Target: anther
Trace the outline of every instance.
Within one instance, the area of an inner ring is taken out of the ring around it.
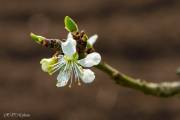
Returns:
[[[71,84],[67,87],[71,88],[72,87]]]
[[[79,79],[78,81],[78,85],[81,86],[81,83]]]

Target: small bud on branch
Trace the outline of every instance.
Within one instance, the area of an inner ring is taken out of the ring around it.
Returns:
[[[56,39],[48,39],[42,36],[39,36],[33,33],[30,34],[30,35],[32,39],[33,40],[37,43],[42,45],[42,46],[54,49],[60,49],[60,40]]]

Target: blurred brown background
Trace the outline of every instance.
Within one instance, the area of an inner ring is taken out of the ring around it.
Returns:
[[[58,88],[55,86],[56,82],[56,75],[50,76],[41,71],[39,62],[42,58],[51,56],[52,52],[45,48],[43,48],[32,41],[29,36],[29,32],[33,32],[51,38],[66,38],[67,33],[64,28],[63,19],[67,14],[78,21],[80,29],[83,29],[90,35],[97,33],[99,37],[96,47],[98,52],[100,52],[104,60],[108,62],[123,72],[137,78],[147,79],[154,82],[165,81],[171,81],[180,79],[175,74],[175,70],[180,64],[180,0],[87,0],[73,0],[75,1],[62,0],[0,0],[0,54],[1,58],[0,61],[1,65],[0,70],[0,119],[4,120],[3,113],[10,112],[30,113],[32,117],[23,119],[42,120],[180,120],[180,101],[179,97],[163,99],[145,95],[137,91],[116,85],[107,75],[98,70],[93,69],[96,73],[96,79],[94,83],[89,85],[84,85],[80,87],[74,84],[73,88]]]

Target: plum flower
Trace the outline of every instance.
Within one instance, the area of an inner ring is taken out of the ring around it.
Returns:
[[[76,50],[76,44],[77,44],[76,40],[74,40],[71,34],[70,32],[67,39],[65,42],[61,42],[61,47],[64,54],[62,55],[58,55],[57,57],[53,57],[48,59],[42,59],[40,63],[42,64],[42,69],[44,72],[48,72],[50,75],[54,73],[59,70],[59,73],[57,77],[57,82],[56,86],[58,87],[62,87],[65,86],[70,82],[69,86],[70,88],[73,81],[73,77],[76,83],[77,80],[79,86],[81,84],[80,80],[81,80],[85,83],[90,83],[94,81],[95,77],[95,76],[94,72],[89,69],[86,68],[88,68],[99,64],[101,60],[101,57],[99,53],[95,52],[89,54],[84,58],[79,60],[78,58],[78,54]],[[93,35],[95,36],[89,38],[88,41],[90,45],[93,45],[95,42],[97,38],[97,35]],[[85,67],[86,69],[82,68]]]

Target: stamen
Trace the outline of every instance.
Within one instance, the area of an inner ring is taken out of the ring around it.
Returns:
[[[71,61],[70,61],[69,65],[70,63],[69,67],[70,65],[70,82],[69,87],[71,88],[73,80],[73,73],[72,69],[73,71],[73,66],[71,65],[73,65]]]
[[[60,63],[58,62],[52,65],[49,66],[53,67],[56,66]]]
[[[53,67],[59,65],[66,64],[62,62],[58,62],[52,65],[49,66]]]
[[[73,73],[75,78],[75,82],[77,82],[78,75],[75,65],[74,61],[73,63]]]
[[[78,85],[81,86],[81,83],[78,77]]]
[[[52,74],[59,70],[59,68],[55,68],[57,69],[53,69],[51,72],[50,70],[50,74]]]
[[[66,65],[62,63],[57,63],[53,65],[51,65],[52,69],[52,71],[50,71],[50,74],[52,74],[59,70],[59,69],[63,67],[63,65]]]
[[[63,57],[63,55],[61,55],[57,56],[58,59],[62,59]]]
[[[71,72],[72,72],[71,66],[71,62],[69,60],[65,65],[65,66],[62,72],[63,72],[68,75],[68,79],[69,79],[73,78],[70,76],[72,76]],[[71,88],[72,81],[70,81],[69,87]]]
[[[60,66],[58,65],[54,66],[53,65],[52,70],[58,69],[56,68],[60,68]]]
[[[80,77],[82,74],[81,68],[79,67],[77,63],[75,63],[76,70],[78,78],[78,85],[80,86],[81,85],[80,78]]]

